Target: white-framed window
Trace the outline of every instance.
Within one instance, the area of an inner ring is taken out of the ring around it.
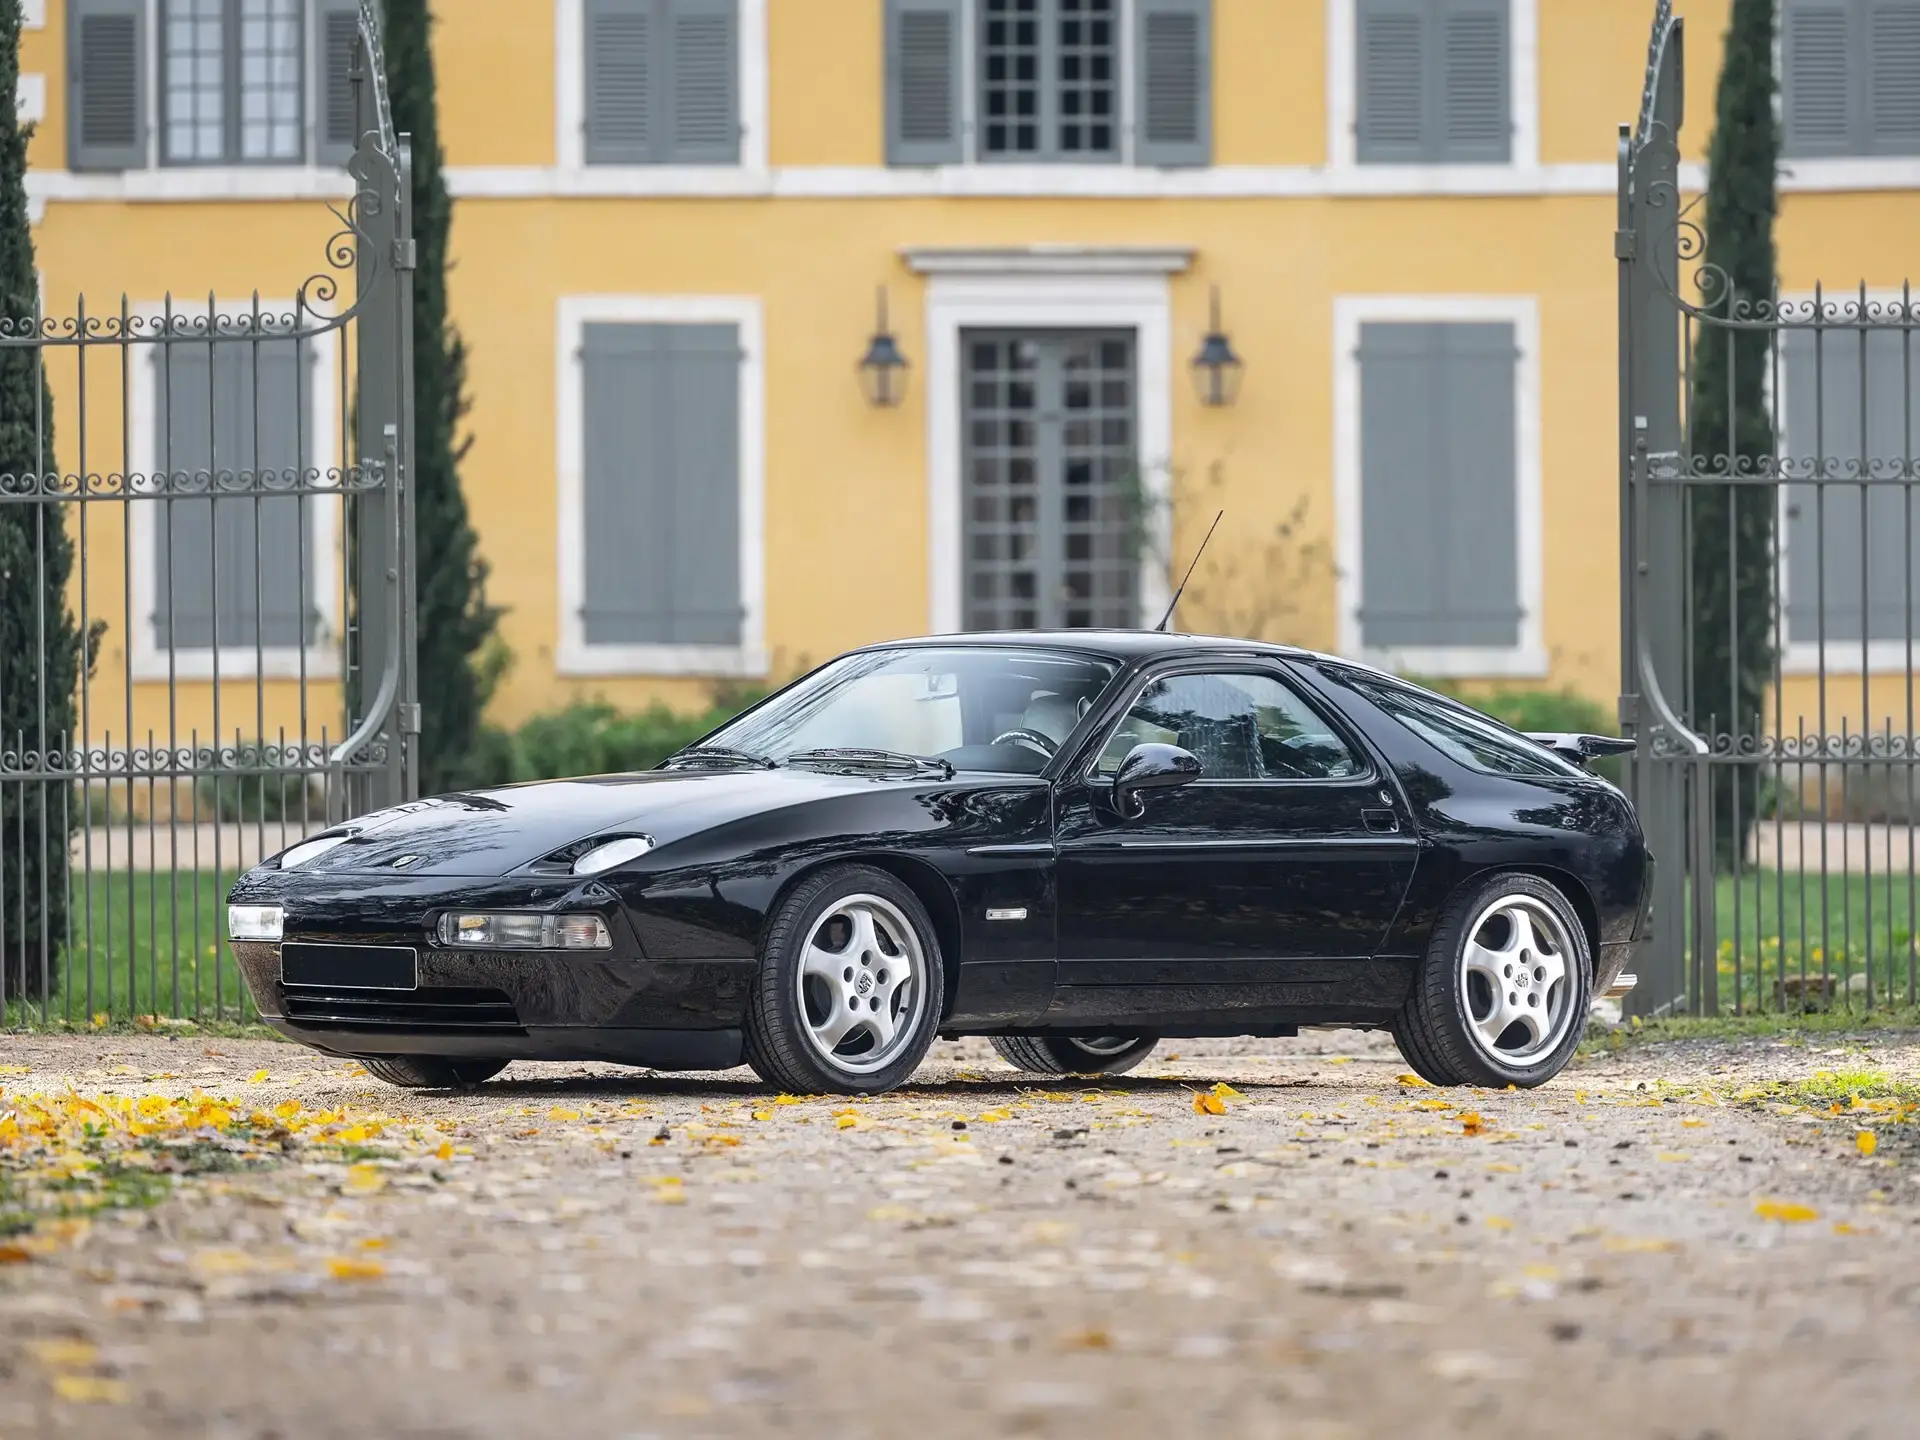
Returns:
[[[1455,166],[1470,174],[1489,165],[1534,169],[1539,163],[1537,0],[1327,0],[1329,163],[1338,168],[1418,167],[1424,187]]]
[[[885,0],[885,145],[889,166],[984,164],[1206,166],[1212,156],[1212,0]]]
[[[75,171],[137,170],[153,167],[280,167],[343,164],[353,148],[355,120],[350,67],[359,14],[358,0],[68,0],[68,165]]]
[[[207,315],[172,310],[175,339],[136,346],[126,404],[127,440],[132,469],[129,501],[133,621],[132,660],[134,679],[335,676],[339,663],[341,494],[339,335],[333,328],[286,339],[205,338]],[[251,305],[216,309],[223,336],[243,334],[254,311]],[[151,335],[166,334],[166,306],[142,305],[135,311]],[[289,317],[296,309],[291,301],[261,301],[262,317]],[[306,331],[325,323],[308,314]],[[288,493],[301,487],[333,493]]]
[[[1400,672],[1438,676],[1530,677],[1548,671],[1542,622],[1542,557],[1539,321],[1534,297],[1384,296],[1335,299],[1334,439],[1341,651]]]
[[[1913,478],[1920,456],[1920,340],[1894,322],[1883,327],[1786,328],[1778,342],[1778,448],[1785,474],[1803,479],[1780,486],[1780,611],[1778,622],[1783,667],[1787,672],[1902,672],[1920,649],[1920,483]],[[1867,294],[1866,303],[1896,317],[1904,300],[1898,291]],[[1858,293],[1824,301],[1836,321],[1861,303]],[[1811,314],[1812,294],[1784,299],[1788,313]],[[1803,483],[1822,475],[1825,483]]]
[[[561,170],[621,166],[676,167],[697,171],[716,167],[764,172],[767,165],[767,0],[555,0],[556,82],[556,152]]]
[[[910,269],[928,277],[926,304],[929,520],[929,628],[936,633],[960,631],[968,625],[970,567],[964,548],[979,525],[967,521],[968,492],[978,490],[978,472],[968,477],[967,386],[980,377],[969,372],[969,338],[1127,333],[1131,337],[1133,394],[1130,421],[1145,515],[1153,533],[1143,550],[1134,596],[1142,621],[1150,625],[1167,604],[1169,589],[1165,572],[1151,557],[1166,553],[1172,440],[1173,327],[1169,277],[1188,267],[1192,252],[1175,249],[1086,249],[1049,247],[1026,251],[930,249],[903,252]]]
[[[570,296],[560,300],[558,322],[559,671],[568,675],[693,674],[747,676],[765,673],[764,580],[765,361],[760,300],[733,296]]]

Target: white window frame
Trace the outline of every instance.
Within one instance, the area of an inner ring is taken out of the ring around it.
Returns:
[[[1535,296],[1337,296],[1334,302],[1333,435],[1339,649],[1342,653],[1389,671],[1447,678],[1544,678],[1550,671],[1544,636],[1544,597],[1540,332],[1538,302]],[[1511,646],[1365,647],[1362,643],[1363,576],[1361,414],[1362,370],[1359,352],[1362,325],[1371,322],[1441,323],[1495,322],[1512,324],[1518,354],[1515,369],[1515,458],[1518,589],[1521,616],[1517,643]]]
[[[717,187],[736,185],[745,176],[764,181],[769,171],[769,93],[768,0],[738,0],[738,63],[737,90],[740,108],[740,159],[736,165],[588,165],[584,159],[585,83],[584,0],[554,0],[555,54],[555,167],[565,175],[589,173],[597,177],[590,189],[609,187],[631,193],[662,194],[709,194]]]
[[[134,681],[291,678],[336,679],[340,673],[340,499],[320,494],[311,498],[308,519],[312,562],[309,572],[309,598],[320,616],[313,639],[306,646],[262,646],[256,663],[255,646],[169,647],[162,643],[157,620],[157,546],[166,506],[160,499],[129,499],[133,623],[131,667]],[[126,409],[128,455],[135,473],[128,486],[133,495],[154,494],[153,475],[162,466],[157,391],[164,343],[137,345]],[[331,327],[303,337],[311,362],[307,427],[311,459],[305,463],[322,473],[338,472],[343,462],[335,405],[339,396],[340,329]],[[142,321],[144,333],[160,334],[169,311],[165,303],[143,303],[130,311]],[[241,320],[253,315],[253,303],[217,305],[214,312],[224,320]],[[262,316],[293,315],[294,299],[259,301]],[[208,312],[172,307],[174,320],[204,318]],[[308,327],[326,322],[309,310],[301,318]]]
[[[1792,555],[1788,527],[1788,482],[1781,482],[1777,519],[1780,603],[1773,638],[1784,674],[1840,674],[1845,675],[1905,673],[1910,651],[1906,639],[1862,640],[1791,641],[1786,612],[1791,580]],[[1796,453],[1787,421],[1791,381],[1784,361],[1778,365],[1780,392],[1774,413],[1777,418],[1776,452],[1782,458]],[[1867,290],[1866,304],[1897,307],[1906,303],[1900,289]],[[1816,297],[1811,290],[1781,294],[1782,311],[1810,308]],[[1860,304],[1860,291],[1826,292],[1822,298],[1829,304]],[[1920,561],[1916,561],[1916,590],[1920,593]],[[1912,654],[1920,655],[1920,634],[1916,635]],[[1799,451],[1812,458],[1810,444]],[[1837,330],[1828,333],[1837,336],[1847,332]]]
[[[651,295],[572,295],[558,300],[556,335],[559,625],[556,670],[568,676],[672,675],[758,677],[769,669],[765,640],[765,356],[761,300],[752,296]],[[585,602],[583,329],[589,323],[728,324],[736,326],[742,353],[739,369],[739,569],[743,615],[739,645],[659,644],[596,644],[587,642],[581,611]]]
[[[935,634],[960,631],[964,614],[962,332],[974,329],[1126,329],[1135,332],[1137,445],[1153,534],[1143,554],[1137,593],[1144,624],[1164,610],[1170,594],[1168,578],[1155,557],[1166,553],[1171,487],[1173,351],[1170,278],[1190,265],[1192,250],[1037,246],[1031,250],[908,250],[904,256],[910,269],[925,276],[929,593],[929,630]]]
[[[1328,165],[1334,172],[1363,172],[1371,177],[1364,187],[1371,193],[1473,193],[1485,186],[1489,173],[1540,171],[1538,0],[1509,0],[1509,93],[1512,125],[1510,159],[1505,163],[1361,164],[1357,158],[1357,0],[1326,0],[1327,67],[1326,78]]]

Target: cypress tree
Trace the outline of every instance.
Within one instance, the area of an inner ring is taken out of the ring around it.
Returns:
[[[384,39],[391,109],[396,132],[411,134],[414,225],[417,255],[413,294],[415,425],[413,488],[417,542],[418,691],[423,698],[418,778],[423,795],[460,787],[474,759],[484,706],[500,667],[490,661],[499,611],[486,602],[487,566],[480,553],[457,472],[472,440],[457,433],[467,411],[465,346],[447,314],[446,272],[451,213],[439,140],[429,0],[387,0]]]
[[[24,188],[30,127],[16,122],[20,0],[0,0],[0,751],[42,755],[49,767],[60,768],[59,752],[71,748],[80,645],[66,596],[74,555],[66,529],[54,458],[51,397],[36,345],[12,343],[38,326],[37,282]],[[57,986],[67,915],[68,853],[77,804],[62,782],[0,778],[0,973],[8,998],[45,997]]]
[[[1691,486],[1692,719],[1697,729],[1736,737],[1757,734],[1773,663],[1773,607],[1777,486],[1749,481]],[[1725,41],[1710,148],[1704,224],[1707,288],[1701,294],[1716,315],[1730,315],[1736,305],[1766,305],[1775,299],[1776,174],[1780,140],[1774,109],[1774,0],[1734,0]],[[1689,402],[1689,436],[1695,474],[1754,476],[1771,473],[1776,441],[1766,395],[1771,334],[1767,329],[1734,329],[1707,321],[1696,328]],[[1758,799],[1757,768],[1739,765],[1715,791],[1716,835],[1723,857],[1742,844]]]

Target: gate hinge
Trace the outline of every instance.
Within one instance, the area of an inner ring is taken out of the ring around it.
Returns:
[[[1614,233],[1614,251],[1616,259],[1625,260],[1635,258],[1637,252],[1636,237],[1633,231],[1621,228]]]
[[[416,268],[417,258],[417,241],[412,238],[394,240],[394,266],[397,271],[411,271]]]
[[[421,733],[422,723],[422,710],[419,702],[402,702],[398,707],[399,726],[402,733],[408,735],[417,735]]]
[[[1640,696],[1636,693],[1622,693],[1617,698],[1617,717],[1624,733],[1631,733],[1638,728],[1640,716]]]

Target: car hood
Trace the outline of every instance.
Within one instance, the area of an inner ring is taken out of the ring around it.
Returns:
[[[925,785],[928,781],[783,769],[744,771],[658,771],[529,783],[422,799],[359,817],[326,833],[351,833],[354,839],[299,867],[295,873],[397,872],[409,875],[500,876],[527,866],[574,842],[600,835],[646,834],[661,848],[687,836],[753,815],[881,787]]]

